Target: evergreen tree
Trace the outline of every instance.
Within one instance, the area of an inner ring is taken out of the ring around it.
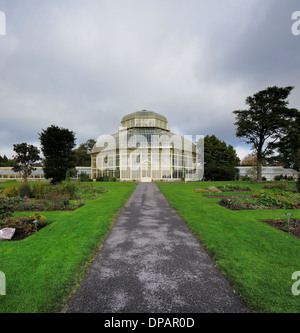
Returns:
[[[75,133],[67,129],[53,125],[44,130],[43,129],[41,134],[39,134],[41,145],[41,149],[44,156],[43,165],[44,174],[47,179],[52,178],[52,183],[62,182],[65,179],[67,170],[73,169],[76,165],[76,161],[74,149],[75,145]]]
[[[292,120],[293,122],[298,110],[287,108],[288,103],[287,98],[294,87],[289,86],[287,87],[281,88],[274,86],[261,91],[246,99],[246,103],[250,108],[247,110],[237,110],[232,112],[236,115],[236,133],[237,137],[241,138],[247,143],[252,145],[252,149],[257,156],[257,180],[261,182],[262,176],[262,164],[263,160],[273,153],[271,146],[271,144],[281,139],[284,135],[285,130]]]
[[[219,140],[215,135],[209,136],[207,135],[204,139],[204,162],[205,160],[204,176],[206,180],[234,180],[237,176],[238,171],[235,167],[241,163],[232,145],[228,145],[223,141]]]
[[[295,120],[289,122],[284,130],[284,136],[280,140],[280,141],[276,143],[270,144],[271,149],[278,152],[278,155],[272,156],[272,160],[277,162],[288,168],[292,168],[298,171],[300,170],[300,113],[299,111],[295,113]]]
[[[3,156],[3,158],[0,154],[0,167],[14,167],[15,165],[15,159],[8,159],[6,155]]]

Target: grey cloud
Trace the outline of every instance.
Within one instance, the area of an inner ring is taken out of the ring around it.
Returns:
[[[298,62],[300,39],[291,34],[291,13],[298,9],[297,1],[266,0],[262,1],[215,0],[211,1],[188,0],[183,2],[178,0],[153,1],[127,0],[85,0],[60,0],[26,1],[22,0],[0,1],[0,9],[6,12],[8,35],[0,39],[0,110],[1,118],[0,133],[2,154],[12,148],[12,144],[18,142],[38,142],[38,132],[52,124],[67,127],[75,132],[79,143],[106,133],[113,133],[117,130],[123,115],[144,108],[164,114],[169,119],[169,126],[182,134],[214,134],[234,146],[243,145],[235,136],[233,110],[243,108],[246,97],[269,85],[296,85],[290,101],[296,108],[299,104],[299,70]]]

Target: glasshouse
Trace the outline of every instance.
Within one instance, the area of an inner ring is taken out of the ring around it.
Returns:
[[[133,180],[146,182],[163,180],[168,181],[174,181],[182,179],[184,177],[190,180],[201,180],[201,166],[200,159],[196,157],[201,149],[200,144],[195,145],[190,137],[186,136],[180,136],[173,133],[168,129],[168,120],[162,115],[152,111],[142,110],[125,115],[121,121],[121,126],[118,132],[109,136],[100,137],[94,147],[89,153],[91,156],[91,177],[95,179],[106,176],[113,177],[125,181]]]
[[[11,167],[1,167],[0,170],[0,182],[3,181],[14,180],[19,181],[23,181],[23,179],[20,173],[14,172]],[[41,167],[37,167],[28,178],[29,181],[46,181],[44,174],[43,168]],[[89,167],[76,167],[77,173],[77,177],[81,174],[86,174],[89,178],[91,173],[91,168]]]
[[[271,181],[276,180],[276,178],[282,179],[295,180],[298,178],[298,172],[295,170],[287,168],[283,168],[282,166],[263,166],[262,169],[262,177],[266,179],[264,180]],[[236,168],[239,169],[239,178],[242,179],[246,179],[252,175],[256,175],[256,167],[250,166],[240,166]]]

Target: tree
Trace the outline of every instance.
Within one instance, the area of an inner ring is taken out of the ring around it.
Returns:
[[[0,166],[3,167],[1,166],[5,167],[6,166],[8,162],[8,159],[5,154],[3,157],[0,155]]]
[[[205,161],[204,176],[206,180],[234,180],[237,175],[237,170],[235,166],[239,165],[240,161],[234,149],[231,145],[227,145],[224,141],[219,140],[215,135],[210,136],[206,135],[204,139],[204,159]]]
[[[78,148],[75,150],[76,160],[76,166],[91,166],[91,158],[87,153],[87,151],[93,148],[96,143],[97,142],[93,139],[89,139],[84,143],[80,144]]]
[[[278,154],[272,157],[273,161],[277,161],[277,163],[281,163],[284,166],[288,168],[292,168],[298,171],[300,170],[300,112],[298,111],[295,117],[295,121],[289,123],[285,129],[284,134],[280,141],[276,143],[270,144],[270,146],[274,151],[276,150]]]
[[[237,110],[232,112],[236,115],[236,135],[247,143],[252,145],[251,149],[257,154],[257,180],[261,182],[262,176],[262,163],[265,158],[273,153],[270,144],[279,140],[284,134],[284,132],[290,122],[293,121],[298,110],[287,108],[288,103],[287,98],[293,89],[294,87],[290,86],[281,88],[274,86],[261,91],[246,99],[246,105],[250,105],[248,110]]]
[[[15,166],[11,169],[15,172],[19,172],[22,176],[22,177],[26,183],[29,175],[31,175],[32,171],[36,170],[35,165],[36,162],[40,160],[39,152],[38,148],[32,145],[27,145],[27,143],[23,143],[19,144],[14,144],[12,149],[16,152],[16,156],[14,156],[15,162]]]
[[[243,159],[241,163],[241,165],[246,165],[248,166],[257,165],[257,157],[255,153],[251,153],[251,154],[246,155]]]
[[[6,155],[3,155],[3,158],[0,154],[0,167],[14,167],[15,165],[15,160],[13,159],[8,159]]]
[[[42,132],[39,136],[41,144],[41,149],[44,156],[43,165],[44,174],[47,179],[52,178],[52,183],[62,182],[65,179],[67,170],[73,169],[76,165],[76,161],[74,149],[75,145],[75,133],[67,129],[53,125],[45,130],[42,130]]]

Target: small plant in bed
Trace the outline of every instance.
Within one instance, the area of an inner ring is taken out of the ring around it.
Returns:
[[[245,198],[247,197],[241,198],[227,198],[223,197],[219,202],[219,206],[220,205],[232,210],[249,210],[260,209],[263,207],[258,206],[254,199],[252,198]]]
[[[283,182],[279,183],[273,183],[265,184],[263,187],[263,189],[278,189],[285,190],[287,189],[289,184],[286,182]]]
[[[217,186],[217,188],[223,192],[250,192],[252,191],[251,188],[250,188],[246,186],[235,185],[227,184],[228,185]]]
[[[59,194],[59,192],[55,191],[51,191],[45,195],[45,198],[48,206],[47,210],[53,211],[62,210],[63,210],[70,207],[70,203],[69,198],[68,196]]]
[[[1,221],[0,222],[0,229],[9,228],[13,228],[16,230],[12,239],[13,241],[18,240],[22,240],[31,235],[37,232],[47,225],[46,219],[43,215],[39,214],[34,214],[29,217],[10,217]]]

